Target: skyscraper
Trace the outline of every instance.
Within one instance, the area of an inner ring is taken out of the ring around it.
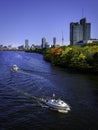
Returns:
[[[41,46],[42,48],[46,48],[46,43],[47,45],[46,38],[44,37],[42,38],[42,42]]]
[[[29,40],[27,38],[25,41],[25,49],[29,49]]]
[[[70,23],[70,43],[71,45],[75,45],[80,42],[81,42],[81,41],[86,43],[86,41],[90,39],[91,28],[91,24],[90,23],[86,23],[86,18],[84,18],[80,20],[80,23],[76,22],[76,23],[71,22],[73,23]]]
[[[53,37],[53,47],[57,46],[56,45],[56,37]]]

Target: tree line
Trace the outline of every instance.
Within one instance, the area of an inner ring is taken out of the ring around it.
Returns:
[[[69,68],[74,70],[78,70],[86,72],[93,72],[98,73],[98,44],[88,44],[90,45],[82,46],[65,46],[54,48],[50,48],[44,49],[43,54],[45,60],[50,61],[53,65],[60,66],[65,68]]]

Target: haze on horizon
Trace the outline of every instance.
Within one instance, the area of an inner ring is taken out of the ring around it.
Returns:
[[[98,1],[96,0],[81,0],[83,1],[75,0],[67,0],[69,1],[63,0],[0,0],[0,44],[8,45],[11,44],[14,46],[24,44],[25,39],[28,39],[30,44],[40,45],[42,37],[46,38],[48,42],[52,44],[53,37],[56,37],[57,41],[57,43],[61,43],[62,41],[62,33],[63,31],[64,43],[65,45],[69,43],[70,23],[71,22],[79,22],[79,21],[82,17],[86,17],[87,22],[91,22],[91,37],[93,38],[97,38],[98,40],[98,31],[97,33],[98,27],[98,14],[97,16],[98,9],[97,4],[98,6]]]

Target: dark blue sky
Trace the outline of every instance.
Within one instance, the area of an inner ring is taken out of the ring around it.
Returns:
[[[46,38],[49,43],[53,43],[52,42],[53,37],[56,37],[58,43],[61,43],[62,35],[62,30],[63,32],[64,40],[64,44],[68,45],[69,41],[69,31],[70,22],[77,22],[83,17],[81,16],[86,17],[87,21],[91,23],[91,37],[94,38],[98,38],[98,13],[97,15],[98,9],[98,0],[0,0],[0,44],[2,44],[6,45],[11,44],[14,46],[24,44],[25,39],[28,39],[30,44],[41,44],[41,39],[42,37],[46,37]]]

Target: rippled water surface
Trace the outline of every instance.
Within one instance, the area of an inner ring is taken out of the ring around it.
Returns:
[[[87,75],[68,72],[62,69],[57,67],[51,66],[51,64],[44,61],[42,55],[33,53],[18,52],[8,51],[0,51],[0,130],[98,130],[98,76],[94,75]],[[71,110],[69,113],[65,114],[61,113],[51,110],[47,107],[45,107],[38,101],[33,99],[32,96],[35,96],[40,98],[44,98],[51,97],[53,93],[55,93],[57,97],[62,99],[66,102],[71,106]],[[13,64],[17,64],[19,66],[20,70],[16,72],[11,71]]]

